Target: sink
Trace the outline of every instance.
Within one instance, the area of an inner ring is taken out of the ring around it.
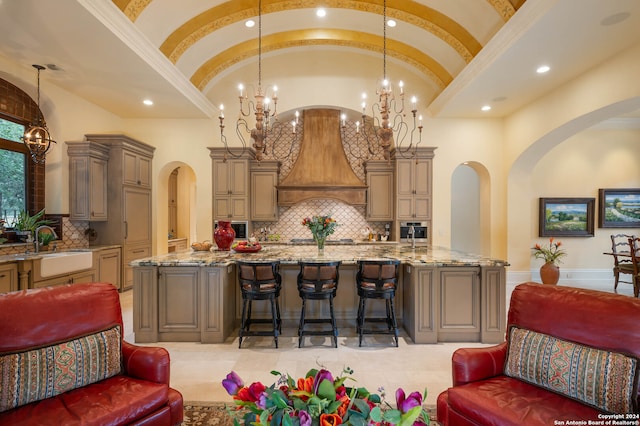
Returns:
[[[93,256],[92,252],[88,251],[81,252],[77,251],[71,251],[67,252],[60,252],[41,255],[40,266],[40,276],[45,277],[75,272],[80,270],[89,269],[93,266]]]

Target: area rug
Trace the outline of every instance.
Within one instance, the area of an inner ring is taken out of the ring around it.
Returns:
[[[233,421],[228,415],[225,407],[225,403],[219,402],[184,402],[184,417],[183,426],[207,426],[211,425],[222,426],[233,426]],[[436,425],[436,408],[428,405],[427,409],[432,420],[431,424]]]

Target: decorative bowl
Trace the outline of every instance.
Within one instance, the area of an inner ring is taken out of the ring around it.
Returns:
[[[191,244],[191,248],[195,251],[209,251],[213,245],[210,241],[206,241],[202,242],[195,242]]]
[[[242,242],[234,243],[231,248],[235,251],[241,253],[255,253],[261,250],[262,246],[258,243],[248,243],[245,241],[240,241]]]

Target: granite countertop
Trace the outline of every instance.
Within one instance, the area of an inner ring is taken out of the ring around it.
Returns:
[[[190,251],[182,251],[140,259],[131,262],[131,266],[222,266],[234,263],[236,260],[265,261],[279,260],[283,264],[295,264],[299,261],[324,261],[339,260],[346,264],[355,264],[359,260],[396,259],[415,266],[509,266],[506,261],[489,258],[477,255],[459,252],[441,247],[419,246],[413,248],[408,244],[366,244],[360,243],[349,245],[325,245],[324,256],[318,256],[318,251],[315,245],[268,244],[263,246],[261,251],[254,253],[237,253],[233,251],[221,251],[215,250],[202,252]]]

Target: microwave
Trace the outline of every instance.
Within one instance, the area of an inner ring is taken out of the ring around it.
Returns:
[[[428,242],[428,238],[427,234],[428,230],[428,222],[400,222],[400,242],[412,242],[411,229],[413,228],[414,235],[415,241],[419,243],[423,243]]]
[[[248,221],[231,221],[231,227],[234,229],[235,233],[235,238],[238,239],[248,239],[249,237]]]

